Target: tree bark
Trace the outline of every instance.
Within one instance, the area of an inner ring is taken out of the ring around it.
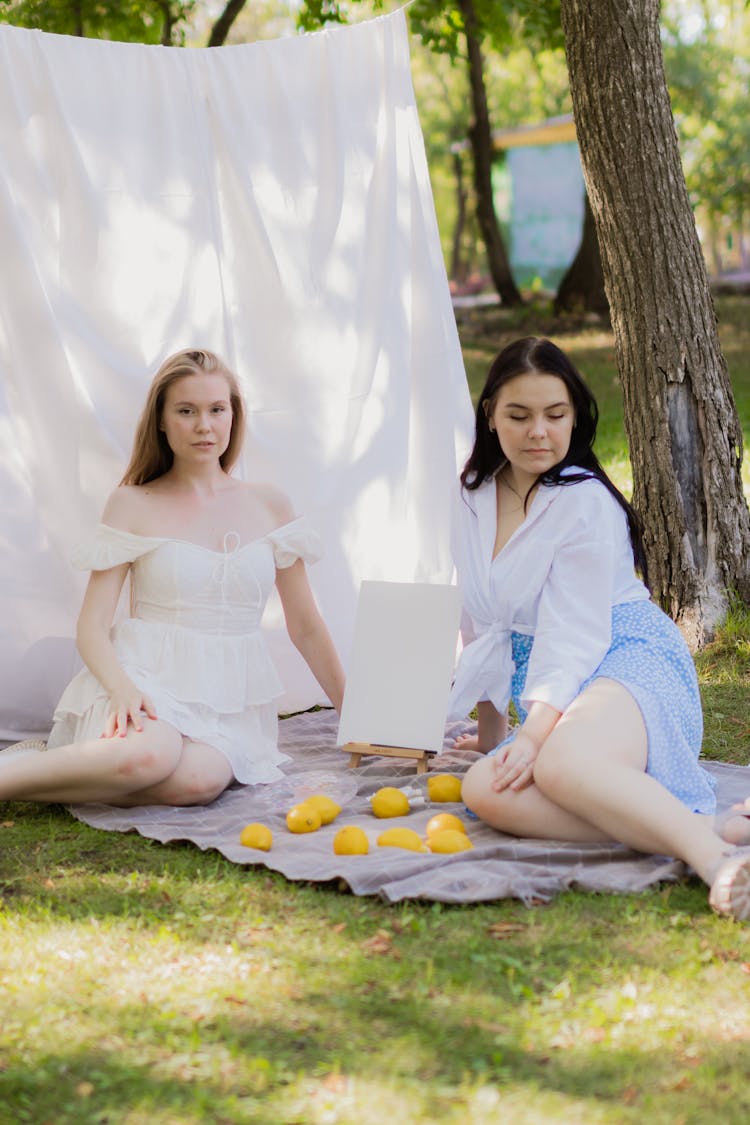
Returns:
[[[585,200],[584,217],[581,241],[574,259],[562,279],[555,298],[554,310],[557,315],[563,312],[594,312],[603,316],[609,316],[609,306],[605,290],[601,258],[594,220],[587,194]]]
[[[456,190],[457,214],[452,237],[451,260],[449,275],[452,281],[464,282],[467,272],[462,254],[462,246],[464,233],[466,225],[467,199],[467,192],[464,181],[462,158],[460,152],[454,152],[452,156]]]
[[[162,46],[172,46],[172,33],[174,25],[174,19],[169,0],[162,0],[161,7],[163,15],[162,31],[160,41]]]
[[[625,405],[625,420],[634,475],[634,503],[644,519],[646,549],[654,595],[668,608],[694,648],[709,640],[734,591],[750,601],[750,518],[741,483],[742,436],[724,357],[721,352],[709,284],[683,174],[664,73],[660,39],[659,0],[561,0],[561,10],[574,112],[585,178],[597,230]]]
[[[225,7],[212,27],[208,41],[207,46],[211,47],[220,46],[224,44],[234,22],[245,5],[246,0],[227,0]]]
[[[468,131],[473,158],[478,225],[485,245],[490,273],[496,289],[504,305],[516,305],[522,303],[521,295],[513,279],[506,250],[495,213],[491,174],[493,147],[478,26],[473,0],[459,0],[467,47],[473,119]]]

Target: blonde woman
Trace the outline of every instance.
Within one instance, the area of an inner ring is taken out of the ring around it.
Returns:
[[[121,483],[109,499],[93,539],[77,552],[76,565],[91,572],[78,623],[77,644],[86,667],[68,685],[56,710],[47,752],[0,754],[0,798],[44,802],[103,802],[121,806],[152,804],[188,805],[209,803],[234,782],[268,782],[279,776],[285,757],[278,751],[276,700],[282,689],[260,631],[260,620],[274,581],[279,593],[289,634],[332,704],[340,710],[344,680],[341,664],[309,588],[304,564],[318,558],[318,539],[302,518],[296,518],[286,497],[270,484],[245,484],[230,474],[239,456],[245,429],[244,407],[236,377],[213,352],[183,349],[165,361],[154,378],[137,430],[131,460]],[[126,577],[131,581],[131,616],[112,624]]]

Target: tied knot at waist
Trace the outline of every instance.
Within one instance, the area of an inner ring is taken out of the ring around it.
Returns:
[[[511,645],[511,627],[501,620],[494,620],[486,625],[481,633],[463,649],[456,672],[449,705],[449,718],[456,719],[465,717],[478,700],[488,696],[500,713],[504,713],[509,701],[513,668]]]

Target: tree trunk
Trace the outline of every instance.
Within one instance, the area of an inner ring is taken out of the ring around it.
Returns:
[[[464,233],[466,225],[467,199],[467,191],[464,183],[462,158],[459,152],[452,153],[456,189],[457,213],[452,238],[451,261],[449,275],[452,280],[461,282],[465,280],[467,271],[462,256],[462,246]]]
[[[721,352],[709,284],[684,179],[664,73],[660,40],[659,0],[561,0],[561,12],[575,118],[585,178],[598,235],[625,404],[625,420],[634,475],[634,501],[645,523],[645,543],[654,595],[668,608],[694,648],[709,640],[734,591],[750,600],[750,518],[741,483],[742,436],[724,357]]]
[[[593,312],[605,316],[609,316],[609,307],[605,290],[601,258],[594,220],[588,196],[585,195],[584,217],[581,241],[574,259],[560,282],[554,304],[554,310],[557,315],[563,312]]]
[[[227,0],[225,7],[212,27],[207,46],[212,47],[223,45],[235,20],[245,5],[246,0]]]
[[[459,0],[468,52],[470,86],[474,118],[469,128],[469,139],[472,150],[474,169],[474,182],[477,201],[477,216],[479,227],[486,249],[489,269],[496,289],[505,305],[516,305],[523,302],[512,276],[506,250],[499,227],[494,207],[491,173],[493,148],[477,19],[472,0]]]
[[[162,0],[161,7],[163,15],[162,31],[160,41],[162,46],[172,46],[172,33],[174,25],[174,17],[169,0]]]

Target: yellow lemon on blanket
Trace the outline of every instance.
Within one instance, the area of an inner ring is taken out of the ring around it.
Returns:
[[[341,807],[330,797],[321,794],[318,794],[305,798],[304,804],[311,806],[317,810],[321,818],[321,824],[326,825],[333,822],[341,811]]]
[[[347,825],[338,830],[333,841],[333,852],[338,855],[365,855],[369,853],[369,844],[367,836],[363,829],[356,825]]]
[[[425,830],[428,841],[433,835],[446,830],[453,830],[466,835],[466,829],[462,821],[455,815],[448,813],[440,813],[431,817],[426,826]]]
[[[431,801],[438,802],[456,802],[461,800],[461,779],[453,775],[447,774],[437,774],[428,776],[427,786],[428,796]]]
[[[410,813],[410,806],[407,797],[400,789],[393,787],[385,787],[378,790],[370,799],[374,816],[381,818],[389,818],[402,816]]]
[[[428,847],[434,853],[449,854],[472,849],[473,845],[469,839],[464,828],[460,831],[448,828],[437,832],[427,838]]]
[[[417,832],[407,828],[396,828],[386,830],[377,837],[377,845],[383,847],[394,847],[419,852],[426,852],[427,848]]]
[[[260,823],[250,823],[243,828],[240,834],[240,843],[247,847],[267,851],[271,849],[273,839],[271,829]]]
[[[292,807],[286,815],[287,828],[294,833],[306,833],[315,831],[321,827],[322,822],[320,814],[316,808],[305,801]]]

